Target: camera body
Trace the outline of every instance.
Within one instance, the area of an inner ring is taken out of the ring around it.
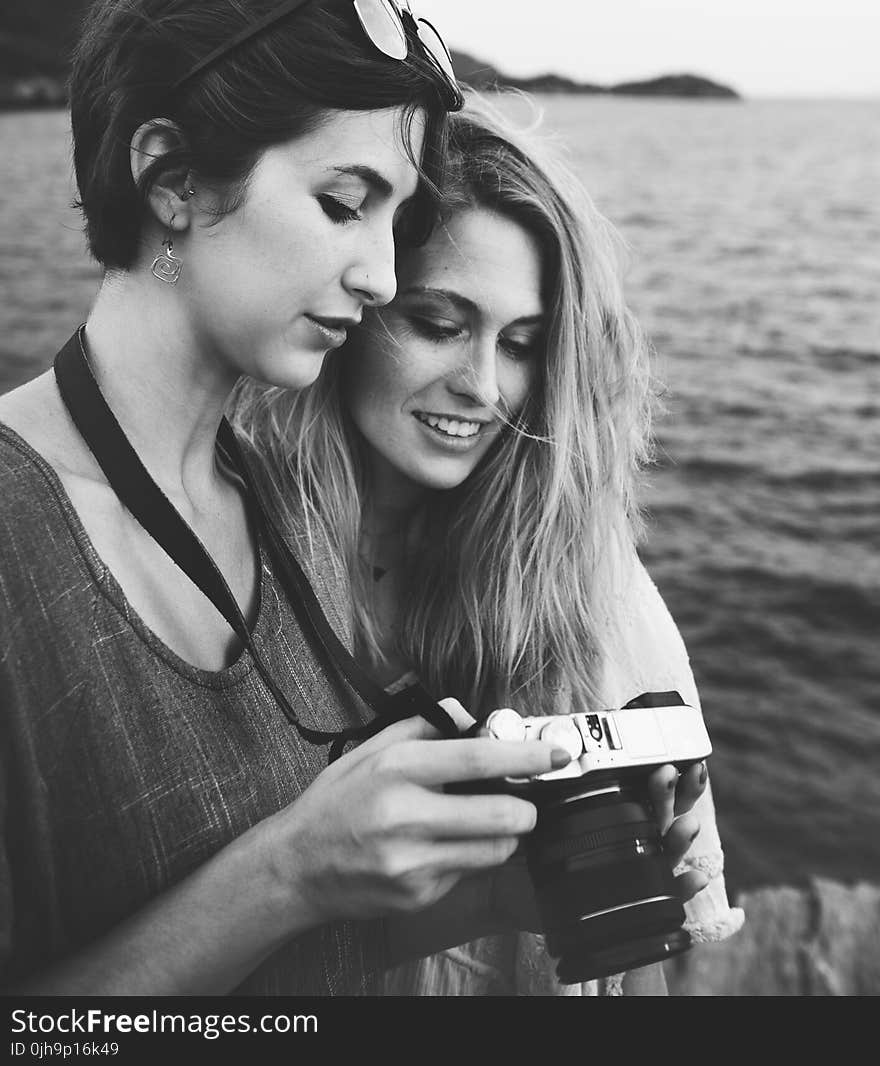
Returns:
[[[685,916],[648,791],[648,779],[655,768],[671,762],[681,771],[711,755],[711,743],[699,709],[684,703],[677,692],[646,693],[620,709],[524,719],[508,708],[493,712],[483,724],[490,737],[526,742],[539,738],[569,751],[573,760],[565,767],[529,778],[508,778],[495,782],[492,789],[522,796],[537,804],[537,826],[526,840],[525,850],[550,955],[557,959],[557,976],[563,984],[577,983],[661,961],[690,948],[690,936],[682,927]]]
[[[630,704],[618,710],[605,710],[593,713],[577,712],[565,715],[523,718],[509,708],[493,711],[483,724],[490,736],[500,739],[523,740],[542,739],[568,751],[573,760],[566,767],[527,779],[506,779],[514,792],[521,785],[524,791],[541,792],[531,787],[533,783],[548,782],[569,783],[575,787],[588,774],[594,782],[607,777],[624,778],[646,773],[664,764],[673,763],[681,770],[708,757],[713,749],[700,711],[689,704],[679,703],[658,706]]]

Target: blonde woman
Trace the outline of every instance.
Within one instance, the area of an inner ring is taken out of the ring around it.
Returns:
[[[248,386],[239,397],[238,423],[269,456],[279,495],[289,500],[289,525],[305,552],[316,538],[327,542],[352,586],[351,634],[358,656],[391,688],[417,676],[434,695],[456,697],[479,718],[504,705],[532,715],[620,706],[644,691],[677,690],[687,702],[700,706],[684,644],[635,548],[640,532],[638,474],[649,458],[652,394],[648,346],[622,295],[617,238],[580,185],[534,134],[521,134],[476,96],[452,120],[450,194],[442,220],[425,245],[398,256],[398,294],[389,306],[369,312],[356,336],[327,360],[316,385],[297,394]],[[561,986],[539,935],[494,935],[393,969],[384,986],[389,994],[531,994],[664,993],[660,963],[603,982]],[[693,939],[720,939],[738,928],[743,914],[728,907],[707,771],[702,763],[677,780],[672,766],[654,772],[652,787],[667,853],[679,865],[678,882]],[[389,937],[417,944],[422,926],[417,919],[389,924]],[[510,887],[500,878],[493,898],[502,912]]]

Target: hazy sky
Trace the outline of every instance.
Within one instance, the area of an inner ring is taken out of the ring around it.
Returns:
[[[434,22],[449,45],[488,60],[507,73],[525,75],[551,70],[580,80],[604,83],[645,78],[664,73],[690,72],[724,82],[748,96],[880,96],[880,0],[576,0],[410,0],[415,11]]]

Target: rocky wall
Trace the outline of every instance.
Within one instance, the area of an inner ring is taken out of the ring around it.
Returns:
[[[698,945],[665,964],[670,996],[847,996],[880,994],[880,886],[867,883],[848,885],[817,878],[805,886],[768,887],[741,893],[734,903],[745,910],[746,920],[743,928],[726,942]]]

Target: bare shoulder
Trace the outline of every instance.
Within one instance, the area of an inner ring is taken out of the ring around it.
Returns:
[[[13,430],[51,465],[61,477],[94,476],[96,463],[73,425],[61,399],[52,370],[48,370],[30,381],[0,396],[0,421]]]

